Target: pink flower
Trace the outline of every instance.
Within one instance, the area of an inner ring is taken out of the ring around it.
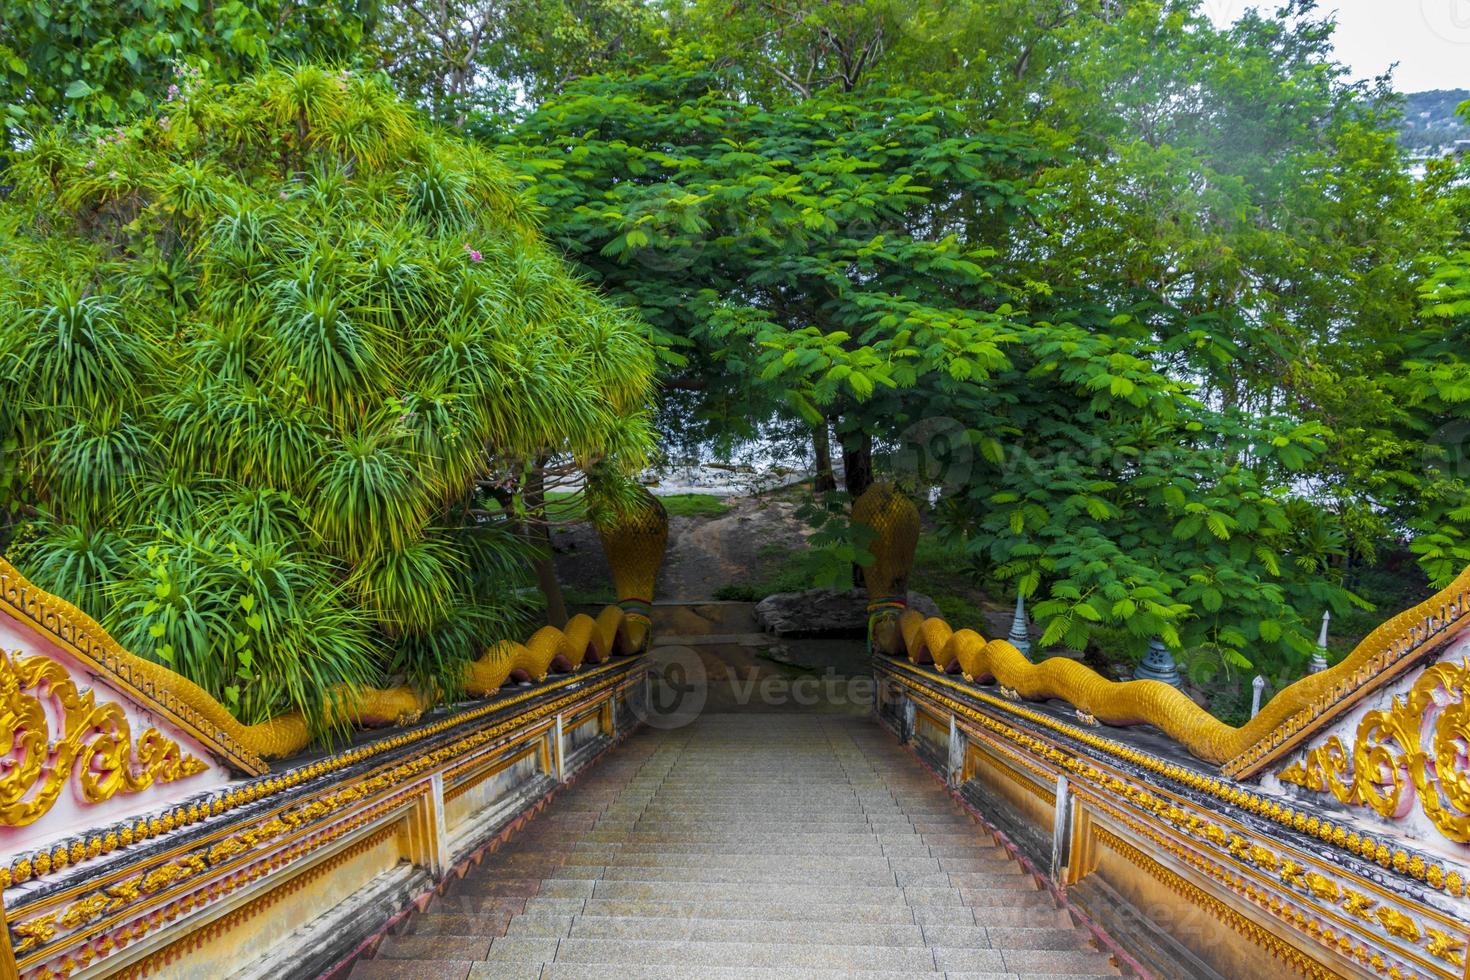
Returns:
[[[168,116],[163,116],[159,118],[158,123],[160,129],[167,130],[170,128],[170,120]]]
[[[473,248],[469,245],[465,243],[464,248],[471,261],[477,263],[482,261],[482,256],[481,252]]]
[[[95,168],[96,163],[95,159],[88,159],[84,165],[84,169],[89,170]]]
[[[176,84],[171,84],[167,90],[166,101],[172,101],[178,97],[180,93],[180,87]]]

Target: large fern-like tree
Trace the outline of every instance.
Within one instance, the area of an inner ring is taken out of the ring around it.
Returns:
[[[491,153],[429,127],[378,78],[309,65],[223,86],[190,76],[177,95],[118,130],[41,132],[9,170],[0,226],[0,544],[39,584],[75,600],[136,652],[170,664],[254,720],[295,705],[320,721],[333,685],[401,679],[452,696],[467,662],[508,632],[523,630],[530,545],[503,505],[530,461],[557,458],[604,469],[638,465],[650,439],[644,412],[653,378],[651,350],[638,323],[582,285],[541,243],[530,198]]]

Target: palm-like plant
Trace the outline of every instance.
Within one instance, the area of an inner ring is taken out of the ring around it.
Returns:
[[[377,79],[315,66],[266,73],[232,88],[200,88],[116,133],[42,132],[5,178],[15,189],[0,211],[0,437],[18,443],[0,503],[25,518],[12,553],[40,584],[81,601],[137,652],[169,663],[253,720],[296,706],[320,723],[332,717],[325,694],[336,684],[405,678],[428,693],[460,694],[465,663],[527,625],[521,591],[535,547],[513,520],[483,508],[483,484],[552,456],[637,465],[651,441],[645,413],[654,362],[639,325],[583,287],[539,241],[525,189],[487,152],[428,128]]]

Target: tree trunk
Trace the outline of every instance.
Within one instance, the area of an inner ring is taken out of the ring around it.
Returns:
[[[854,500],[873,484],[872,449],[872,439],[869,434],[862,432],[854,432],[842,438],[842,455],[844,470],[844,488],[850,496]]]
[[[842,456],[844,468],[844,487],[853,502],[873,483],[872,456],[872,440],[869,434],[855,431],[842,439]],[[862,566],[854,563],[852,567],[852,580],[854,587],[861,589],[866,585]]]
[[[832,463],[830,437],[828,426],[825,421],[813,430],[813,445],[815,460],[815,476],[813,488],[816,493],[828,493],[836,490],[836,481]]]
[[[527,512],[526,525],[527,537],[536,549],[533,565],[538,585],[546,601],[546,616],[548,625],[558,628],[565,628],[569,617],[565,601],[554,564],[551,539],[545,511],[544,467],[546,460],[542,458],[531,471],[526,482],[524,497]]]

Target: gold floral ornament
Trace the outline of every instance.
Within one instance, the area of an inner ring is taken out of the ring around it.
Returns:
[[[100,803],[119,795],[139,792],[157,783],[169,783],[207,770],[206,764],[181,750],[178,744],[150,727],[134,742],[124,709],[115,702],[98,702],[94,690],[81,691],[62,665],[44,656],[23,657],[18,653],[0,653],[0,778],[0,824],[19,827],[33,823],[53,807],[64,789],[75,779],[88,803]],[[51,719],[54,713],[61,730],[53,733]]]
[[[1330,793],[1341,803],[1367,807],[1386,819],[1402,818],[1416,803],[1441,833],[1454,842],[1470,843],[1470,778],[1464,759],[1470,740],[1470,705],[1465,698],[1466,683],[1470,678],[1470,660],[1458,664],[1442,663],[1428,668],[1413,685],[1407,696],[1396,697],[1388,708],[1367,713],[1358,725],[1351,752],[1337,735],[1308,750],[1304,758],[1280,773],[1280,781],[1319,793]]]

